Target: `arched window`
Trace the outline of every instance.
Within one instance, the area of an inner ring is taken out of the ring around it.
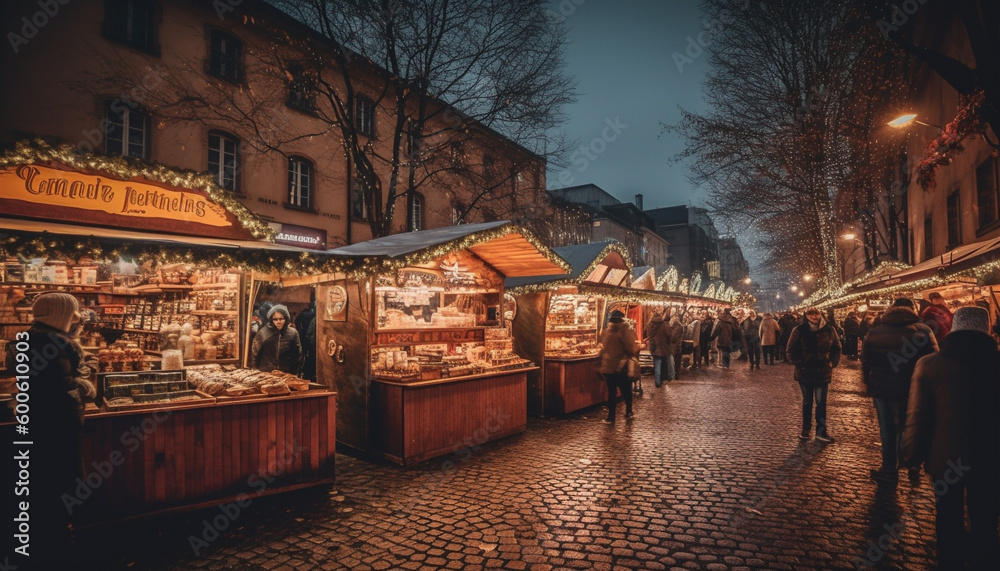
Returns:
[[[227,133],[219,131],[210,131],[208,138],[208,170],[212,175],[219,186],[224,189],[235,192],[239,192],[239,180],[240,162],[239,158],[240,144],[239,139]]]
[[[301,157],[290,157],[289,162],[289,175],[288,204],[292,206],[303,208],[312,208],[311,202],[313,193],[312,190],[313,167],[311,162]]]

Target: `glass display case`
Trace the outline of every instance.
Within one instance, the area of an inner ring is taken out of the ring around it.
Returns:
[[[553,294],[550,299],[548,316],[546,320],[545,353],[546,357],[569,357],[596,356],[600,349],[598,342],[598,299],[592,296],[581,295]]]

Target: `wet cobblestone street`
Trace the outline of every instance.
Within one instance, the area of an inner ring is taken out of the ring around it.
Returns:
[[[931,569],[935,561],[932,487],[925,477],[915,486],[903,477],[897,487],[873,482],[868,471],[879,463],[878,429],[871,401],[863,395],[857,362],[836,368],[827,411],[833,444],[799,440],[800,394],[788,364],[750,372],[742,362],[731,370],[699,369],[657,390],[647,377],[642,398],[637,396],[634,419],[605,426],[601,406],[561,419],[531,419],[524,434],[460,450],[449,456],[403,468],[338,455],[337,484],[252,500],[216,537],[204,535],[205,522],[223,513],[217,508],[80,531],[79,540],[103,568],[191,570],[426,569],[823,569]]]

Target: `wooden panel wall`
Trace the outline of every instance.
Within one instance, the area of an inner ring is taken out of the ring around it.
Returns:
[[[88,417],[85,422],[84,453],[85,474],[97,472],[93,463],[106,466],[122,459],[106,478],[102,476],[92,496],[84,500],[79,512],[83,521],[105,520],[237,496],[241,494],[254,495],[276,491],[282,488],[333,480],[335,464],[336,392],[314,395],[229,403],[213,406]]]
[[[538,292],[516,296],[517,310],[512,326],[512,332],[514,351],[523,358],[529,359],[539,366],[538,370],[527,372],[527,412],[534,416],[541,416],[545,409],[544,366],[545,328],[549,296],[548,292]]]
[[[370,348],[370,300],[362,300],[364,284],[354,281],[338,281],[317,286],[317,381],[336,390],[339,396],[339,413],[337,419],[337,438],[340,443],[359,450],[369,450],[367,429],[368,425]],[[346,321],[328,321],[324,319],[331,285],[340,285],[347,290],[349,299]],[[330,354],[330,346],[342,345],[345,349],[345,361],[339,364]]]

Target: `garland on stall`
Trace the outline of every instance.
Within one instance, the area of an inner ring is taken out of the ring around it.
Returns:
[[[0,169],[34,163],[59,163],[81,171],[96,171],[125,181],[138,177],[180,188],[201,190],[212,200],[233,214],[244,228],[256,239],[270,242],[274,241],[275,231],[223,189],[219,188],[210,174],[183,170],[120,156],[105,156],[82,153],[70,144],[52,145],[40,138],[33,141],[18,141],[15,146],[0,157]]]
[[[985,133],[986,126],[981,117],[979,111],[985,100],[985,93],[980,89],[968,96],[960,96],[959,110],[955,118],[944,127],[941,132],[928,146],[916,169],[917,181],[924,190],[933,189],[936,185],[936,170],[941,166],[945,166],[951,163],[953,155],[964,151],[963,141],[971,135]]]

